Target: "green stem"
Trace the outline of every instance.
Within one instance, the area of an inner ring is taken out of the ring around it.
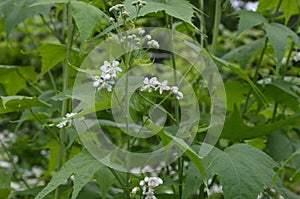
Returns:
[[[213,30],[213,34],[212,45],[211,52],[214,56],[215,55],[218,41],[219,30],[219,26],[221,21],[221,10],[222,12],[221,5],[221,0],[216,0],[215,11],[214,25]]]
[[[73,32],[73,25],[71,9],[71,5],[70,1],[65,5],[65,9],[67,13],[67,48],[66,61],[65,65],[63,69],[63,91],[64,91],[69,88],[68,87],[70,66],[71,52],[72,48]],[[65,146],[66,135],[66,131],[65,128],[61,128],[59,136],[60,140],[59,141],[59,150],[57,166],[59,170],[64,163],[66,155]],[[62,103],[62,107],[61,116],[65,116],[68,110],[68,108],[69,100],[65,99]],[[60,197],[60,191],[58,187],[55,192],[55,199],[59,199]]]
[[[200,37],[200,44],[204,47],[206,44],[206,26],[204,14],[202,12],[198,15],[201,15],[199,16],[200,26],[200,32],[201,30]],[[198,1],[200,11],[203,11],[204,9],[204,2],[203,0],[199,0],[199,3]]]
[[[266,38],[264,46],[262,51],[258,62],[257,65],[255,72],[252,79],[253,79],[253,82],[256,82],[257,78],[258,78],[259,70],[261,66],[263,58],[265,54],[266,48],[267,50],[268,40],[269,42],[268,38]],[[247,95],[245,103],[241,113],[242,113],[243,116],[246,112],[248,108],[248,104],[250,99],[250,97],[253,91],[252,87],[251,87]]]
[[[178,86],[177,70],[176,63],[176,58],[174,53],[173,52],[173,42],[174,38],[172,30],[171,33],[171,43],[170,41],[171,49],[170,47],[171,51],[172,60],[173,74],[174,82],[175,86]],[[181,156],[178,160],[178,164],[179,186],[179,199],[183,198],[182,197],[183,185],[183,159]],[[176,122],[175,122],[178,127],[179,124],[179,105],[178,100],[175,100],[175,116]],[[168,25],[169,29],[173,30],[172,29],[173,21],[173,17],[169,16]]]

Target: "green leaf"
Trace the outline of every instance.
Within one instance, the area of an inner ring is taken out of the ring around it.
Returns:
[[[9,194],[10,194],[10,176],[2,169],[0,169],[0,180],[1,178],[0,183],[0,199],[7,199]]]
[[[283,16],[285,19],[285,23],[286,25],[291,17],[291,16],[299,14],[299,9],[300,1],[298,0],[284,0],[281,2],[280,9],[282,11],[282,15],[279,17]],[[271,12],[275,12],[278,4],[279,4],[279,0],[259,0],[258,11],[262,13],[266,12],[267,11]]]
[[[227,82],[225,83],[226,97],[226,108],[228,111],[232,111],[234,110],[234,106],[240,107],[244,101],[246,96],[250,89],[249,84],[248,86],[245,82],[233,81],[231,82]]]
[[[97,181],[100,186],[102,195],[102,199],[106,199],[106,196],[112,185],[112,184],[116,183],[116,179],[115,176],[113,176],[111,172],[107,167],[103,167],[103,168],[96,172],[95,176]]]
[[[30,67],[12,66],[6,66],[0,65],[0,84],[4,84],[3,85],[6,91],[7,95],[14,95],[16,94],[23,89],[27,87],[27,85],[26,80],[33,81],[37,80],[36,79],[36,74],[34,70],[34,67]]]
[[[258,87],[254,84],[254,83],[247,75],[243,70],[228,62],[224,60],[214,56],[211,57],[218,63],[226,67],[234,73],[241,77],[243,79],[250,85],[254,92],[254,94],[256,97],[259,103],[266,105],[267,103],[267,101],[265,97]]]
[[[43,5],[32,7],[27,7],[35,1],[33,0],[21,0],[15,1],[11,0],[7,0],[5,1],[0,3],[0,14],[1,12],[4,14],[4,18],[6,26],[6,37],[9,38],[11,32],[14,27],[18,24],[22,22],[27,18],[30,18],[37,14],[41,14],[45,15],[48,14],[50,7],[49,5]]]
[[[208,182],[207,181],[207,176],[205,168],[202,161],[203,161],[200,157],[185,141],[170,134],[164,131],[163,131],[159,133],[159,136],[163,139],[167,140],[169,142],[171,141],[175,143],[190,159],[191,160],[193,161],[199,170],[203,179],[204,183]]]
[[[105,167],[89,153],[85,150],[83,150],[83,151],[76,155],[70,160],[65,163],[61,169],[61,170],[54,174],[51,180],[48,184],[35,198],[36,199],[42,199],[45,197],[54,190],[60,185],[64,183],[70,176],[74,174],[74,183],[73,188],[72,199],[76,199],[77,196],[81,189],[89,182],[96,171]]]
[[[51,105],[45,104],[47,103],[41,101],[36,97],[15,96],[10,96],[6,97],[0,96],[1,101],[0,108],[0,114],[22,110],[28,109],[32,107],[48,107]]]
[[[277,79],[275,80],[271,80],[273,81],[269,84],[266,84],[266,87],[264,93],[265,96],[273,100],[278,103],[290,108],[291,110],[298,111],[300,107],[299,106],[299,102],[300,100],[298,96],[294,90],[291,88],[295,85],[291,83],[283,80],[281,79]],[[277,94],[280,93],[280,95]]]
[[[276,68],[276,72],[278,73],[280,69],[281,62],[288,47],[290,42],[289,38],[291,38],[299,48],[300,42],[298,37],[297,34],[290,29],[288,27],[281,24],[275,23],[265,23],[264,26],[271,44],[273,46],[277,60]]]
[[[243,140],[250,139],[267,135],[278,130],[292,125],[296,125],[299,123],[300,119],[300,113],[296,114],[272,123],[260,125],[254,126],[256,127],[251,127],[244,124],[243,120],[237,108],[235,106],[235,109],[231,117],[226,120],[224,126],[221,136],[223,138],[229,139],[234,141],[237,140]]]
[[[236,12],[239,16],[240,20],[238,26],[237,36],[241,34],[243,32],[253,27],[254,26],[261,25],[259,24],[267,23],[267,21],[263,16],[258,13],[249,11],[243,11],[245,10]]]
[[[190,195],[196,191],[203,183],[203,179],[202,178],[200,174],[199,176],[199,172],[197,167],[194,163],[190,163],[188,168],[186,172],[186,182],[184,187],[183,194],[182,198],[184,199],[188,199]]]
[[[66,3],[69,1],[67,0],[35,0],[37,1],[30,5],[31,6],[46,5],[50,4],[61,3]]]
[[[252,57],[260,50],[264,47],[264,40],[266,39],[260,39],[248,44],[246,44],[237,48],[236,48],[223,56],[223,59],[230,61],[234,61],[238,62],[243,69],[246,68],[247,65]]]
[[[36,48],[35,52],[39,52],[41,57],[42,67],[41,73],[40,75],[42,76],[56,65],[66,59],[66,48],[64,45],[52,44],[48,43],[41,46],[37,49]]]
[[[215,174],[219,176],[223,188],[224,198],[229,199],[257,198],[258,194],[263,190],[265,186],[274,187],[277,191],[281,191],[279,187],[280,187],[280,182],[278,181],[273,185],[273,178],[275,175],[273,168],[278,165],[267,155],[261,151],[255,148],[245,144],[238,144],[230,147],[222,151],[216,148],[208,155],[207,159],[209,163],[207,167],[208,171],[212,176]]]
[[[90,4],[80,1],[72,1],[71,4],[72,11],[72,15],[78,28],[80,35],[80,40],[82,43],[86,41],[89,37],[94,29],[96,25],[96,24],[100,22],[101,18],[105,17],[106,19],[110,19],[109,18],[106,14],[96,7]]]
[[[147,14],[151,13],[155,13],[159,11],[164,11],[169,15],[173,17],[177,18],[195,27],[193,23],[192,24],[192,19],[194,11],[194,6],[187,1],[188,0],[167,0],[169,1],[161,0],[147,0],[147,5],[142,8],[141,9],[138,16],[144,16]],[[135,8],[130,4],[135,0],[125,0],[124,3],[126,8],[130,13],[132,18],[136,16],[136,12]]]

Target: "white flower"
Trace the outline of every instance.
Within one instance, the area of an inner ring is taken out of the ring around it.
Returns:
[[[152,77],[149,81],[149,78],[147,77],[145,77],[143,83],[144,81],[144,86],[141,87],[141,91],[148,90],[148,92],[152,92],[152,89],[155,89],[156,87],[159,83],[157,79],[157,77]]]
[[[92,77],[94,82],[93,81],[93,86],[97,88],[98,91],[104,88],[105,88],[109,91],[113,90],[112,89],[112,85],[116,84],[115,83],[115,78],[117,78],[117,74],[118,72],[122,72],[122,70],[119,66],[118,68],[119,63],[118,61],[114,61],[111,63],[107,62],[109,61],[104,61],[104,64],[100,67],[101,73],[102,71],[101,76],[94,76]]]
[[[70,123],[71,123],[72,119],[77,113],[66,113],[66,116],[62,118],[62,120],[59,124],[55,125],[59,128],[62,128],[66,126]]]
[[[70,118],[74,117],[77,113],[66,113],[66,118]]]
[[[171,91],[175,96],[178,100],[179,100],[183,98],[183,93],[179,91],[178,87],[177,86],[173,86],[171,87]]]
[[[145,185],[145,181],[143,180],[142,179],[139,183],[140,186],[144,186]]]
[[[66,126],[67,126],[68,122],[69,121],[65,120],[56,125],[58,128],[62,128]]]
[[[157,87],[154,89],[157,90],[159,89],[159,93],[161,94],[164,92],[162,91],[169,90],[171,89],[169,88],[171,87],[167,86],[168,81],[166,80],[165,80],[161,83],[157,84]]]
[[[155,48],[159,48],[159,45],[157,41],[155,40],[151,40],[147,42],[147,45],[150,47]]]
[[[294,52],[294,55],[293,60],[296,62],[300,61],[300,52]]]
[[[138,35],[142,36],[145,32],[145,30],[141,28],[139,28],[137,29]]]
[[[148,182],[148,186],[152,188],[154,188],[162,184],[163,184],[163,180],[161,178],[157,177],[150,177]]]
[[[136,195],[137,193],[140,189],[139,187],[134,187],[131,192],[132,195]]]
[[[151,35],[147,35],[144,37],[148,40],[152,40],[150,39],[152,38]]]

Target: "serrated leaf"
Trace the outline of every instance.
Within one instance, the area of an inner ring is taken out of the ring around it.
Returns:
[[[225,199],[233,199],[256,198],[259,194],[263,190],[265,186],[274,187],[277,191],[281,192],[280,187],[280,181],[273,185],[273,178],[275,175],[273,168],[278,165],[267,155],[261,151],[255,148],[245,144],[238,144],[230,147],[222,151],[216,148],[208,155],[207,159],[209,162],[208,168],[207,166],[208,171],[211,175],[216,174],[220,177],[220,181],[222,185]]]
[[[250,59],[260,50],[264,47],[264,40],[266,39],[260,39],[248,44],[246,44],[237,48],[236,48],[223,56],[223,59],[230,61],[234,61],[238,62],[243,69],[246,68],[247,64],[248,64]]]
[[[2,169],[0,169],[0,180],[1,178],[0,183],[0,199],[7,199],[11,189],[10,186],[10,176]]]
[[[235,12],[239,15],[240,20],[239,21],[238,27],[237,36],[241,34],[243,32],[253,27],[261,24],[269,22],[263,17],[263,16],[258,13],[250,11],[237,11],[239,12]]]
[[[41,101],[36,97],[15,96],[7,96],[9,97],[0,96],[0,114],[22,110],[28,109],[32,107],[47,107],[51,106],[47,104],[46,103]]]
[[[264,92],[265,96],[276,102],[281,104],[285,106],[290,108],[291,110],[298,111],[300,107],[299,106],[299,102],[300,100],[298,96],[294,90],[291,88],[295,85],[291,83],[283,80],[281,79],[277,79],[276,80],[272,80],[272,81],[270,84],[266,84],[266,87]],[[280,93],[280,95],[277,94]]]
[[[73,188],[72,199],[76,199],[77,196],[80,191],[90,180],[95,173],[95,172],[104,167],[100,162],[93,157],[90,153],[85,150],[83,150],[83,151],[76,155],[70,160],[65,163],[61,169],[61,170],[54,174],[51,180],[48,184],[35,198],[36,199],[42,199],[54,190],[60,185],[66,181],[70,176],[74,174],[74,183]]]
[[[112,184],[116,183],[116,180],[115,176],[113,176],[111,172],[107,167],[102,167],[104,168],[96,172],[95,176],[97,181],[100,186],[101,189],[102,199],[106,199],[106,196],[111,187]]]
[[[47,72],[50,70],[59,63],[66,59],[66,47],[63,45],[47,43],[41,46],[37,49],[36,48],[35,52],[39,52],[41,57],[42,67],[41,73],[40,75],[42,76]]]
[[[252,127],[249,126],[244,123],[242,118],[237,108],[235,106],[235,109],[231,116],[225,121],[224,127],[221,136],[223,138],[229,139],[234,141],[237,140],[243,140],[250,139],[267,135],[278,130],[292,125],[296,125],[299,123],[300,119],[300,115],[299,113],[280,120],[272,123],[260,125]]]
[[[288,47],[290,42],[290,38],[294,41],[297,46],[300,46],[300,42],[298,37],[297,34],[290,29],[288,27],[281,24],[275,23],[265,23],[264,26],[271,44],[273,46],[277,60],[276,68],[276,72],[278,73],[280,69],[281,62]]]
[[[80,1],[72,1],[71,4],[72,11],[72,15],[78,28],[80,35],[80,40],[82,43],[86,41],[89,37],[94,29],[97,23],[104,17],[109,20],[109,18],[106,14],[96,7],[90,4]]]
[[[282,11],[282,15],[279,17],[283,16],[285,19],[285,23],[286,25],[291,17],[291,16],[296,15],[299,13],[299,9],[300,1],[298,0],[284,0],[281,2],[280,9]],[[277,7],[279,3],[279,0],[259,0],[258,8],[257,10],[262,13],[263,13],[267,11],[271,12],[275,12]]]
[[[144,16],[147,14],[151,13],[155,13],[159,11],[164,11],[169,15],[179,19],[195,27],[193,23],[192,24],[192,19],[194,11],[194,6],[191,4],[186,0],[170,0],[166,1],[162,0],[146,0],[147,4],[140,11],[138,16]],[[130,4],[135,0],[125,0],[124,3],[126,7],[129,11],[130,12],[132,17],[136,17],[136,12],[135,8]]]
[[[27,87],[27,85],[26,80],[35,81],[36,79],[36,74],[34,70],[34,67],[30,67],[12,66],[6,66],[0,65],[0,82],[4,87],[7,94],[8,95],[14,95],[16,94],[23,89]]]
[[[15,1],[11,0],[7,0],[5,1],[0,3],[0,12],[4,13],[4,18],[6,26],[6,37],[9,38],[11,32],[14,27],[18,24],[22,22],[27,18],[30,18],[37,14],[41,14],[45,15],[49,12],[50,6],[48,5],[43,5],[32,7],[27,7],[35,1],[33,0],[21,0]]]
[[[184,199],[188,199],[190,195],[196,191],[203,183],[203,179],[202,178],[200,174],[199,176],[199,172],[197,167],[194,163],[190,163],[188,168],[186,172],[186,181],[183,192],[182,198]]]
[[[210,152],[205,158],[204,156],[205,167],[210,178],[216,175],[220,177],[223,193],[225,199],[233,199],[256,198],[258,195],[266,186],[274,188],[280,193],[285,194],[281,189],[281,184],[278,179],[274,184],[274,176],[276,175],[273,169],[277,165],[268,155],[254,147],[246,144],[237,144],[225,149],[225,151],[222,151],[214,146]],[[187,174],[187,180],[184,191],[184,198],[188,198],[190,194],[197,190],[202,183],[201,175],[195,167],[194,163],[190,162]],[[207,148],[211,148],[211,146],[203,143],[201,146],[193,146],[197,152],[202,147]]]

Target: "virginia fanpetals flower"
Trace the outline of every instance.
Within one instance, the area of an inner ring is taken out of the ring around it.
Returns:
[[[141,88],[140,90],[143,91],[148,90],[148,92],[152,92],[153,88],[156,92],[158,89],[160,94],[161,94],[165,91],[171,91],[179,101],[181,99],[183,98],[183,94],[179,89],[177,86],[171,86],[173,87],[168,86],[168,81],[166,80],[159,82],[157,79],[157,77],[153,77],[150,79],[147,77],[145,77],[143,82],[144,84]]]
[[[179,100],[183,98],[183,93],[179,91],[178,87],[177,86],[173,86],[171,87],[171,91],[175,96],[178,100]]]
[[[55,125],[59,128],[62,128],[66,126],[71,123],[73,117],[76,116],[76,113],[66,113],[66,116],[62,118],[62,120],[59,124]]]
[[[149,80],[148,76],[147,78],[146,76],[143,82],[144,84],[145,85],[141,87],[141,91],[148,90],[148,92],[152,92],[153,89],[156,89],[156,87],[159,83],[157,79],[157,77],[153,77]]]
[[[101,72],[101,76],[94,76],[92,77],[94,82],[93,81],[93,86],[97,88],[98,91],[105,88],[106,89],[109,91],[113,90],[112,89],[112,87],[115,83],[115,79],[117,78],[117,73],[122,72],[122,70],[119,66],[118,67],[119,63],[118,61],[114,61],[111,63],[107,61],[104,61],[104,63],[100,68]]]
[[[142,194],[147,196],[144,198],[152,199],[156,199],[154,191],[155,191],[154,188],[158,187],[158,186],[163,184],[163,180],[161,178],[157,177],[145,177],[144,179],[139,182],[139,184],[142,188]],[[137,190],[139,190],[138,188]]]
[[[166,89],[166,91],[170,90],[170,88],[167,84],[168,82],[169,81],[165,80],[161,83],[157,84],[157,87],[154,89],[157,90],[159,89],[159,93],[162,94],[164,90],[165,91]]]

